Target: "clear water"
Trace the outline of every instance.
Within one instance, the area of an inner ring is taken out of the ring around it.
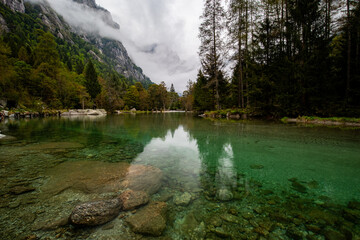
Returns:
[[[91,200],[111,197],[118,193],[87,191],[70,187],[79,175],[94,176],[107,173],[97,171],[98,167],[114,166],[120,162],[155,166],[163,171],[164,177],[162,188],[152,196],[152,200],[168,201],[168,222],[163,236],[167,239],[323,239],[332,231],[355,239],[360,236],[358,212],[356,208],[353,218],[343,214],[349,201],[360,201],[360,130],[322,127],[311,127],[256,121],[245,122],[215,121],[197,118],[185,113],[134,115],[51,119],[15,120],[0,124],[1,134],[14,137],[0,139],[0,239],[61,239],[138,239],[142,237],[131,232],[124,220],[129,213],[123,214],[107,225],[89,229],[76,229],[69,225],[45,227],[50,223],[65,219],[77,203]],[[174,199],[185,192],[192,194],[191,202],[185,206],[176,204]],[[67,163],[79,163],[82,170],[71,172],[72,168],[62,169]],[[221,198],[221,191],[231,195],[230,199]],[[313,230],[307,225],[316,225],[319,229]],[[46,186],[54,191],[45,192]]]

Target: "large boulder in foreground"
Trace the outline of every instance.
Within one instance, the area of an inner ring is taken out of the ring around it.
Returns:
[[[128,190],[124,192],[119,196],[119,199],[122,204],[122,209],[126,211],[131,210],[132,210],[149,202],[149,197],[147,193],[142,191],[138,191]]]
[[[95,226],[103,224],[108,222],[112,220],[117,217],[120,212],[121,208],[121,204],[120,200],[116,198],[116,199],[96,201],[93,202],[83,203],[75,207],[72,212],[69,218],[70,223],[76,226]]]
[[[130,226],[133,232],[148,235],[157,236],[161,236],[166,226],[166,214],[167,206],[165,202],[152,202],[143,208],[139,210],[133,215],[125,219]]]
[[[41,190],[46,194],[58,194],[69,189],[79,191],[86,193],[106,193],[110,192],[115,193],[121,190],[127,189],[131,189],[135,191],[144,191],[149,194],[153,194],[160,189],[162,182],[162,173],[160,169],[151,166],[137,165],[131,165],[128,163],[123,162],[117,163],[112,163],[96,161],[77,161],[75,162],[65,162],[60,164],[46,173],[50,178],[46,185],[43,186]]]

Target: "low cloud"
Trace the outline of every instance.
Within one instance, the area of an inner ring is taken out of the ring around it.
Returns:
[[[110,11],[115,21],[120,24],[120,30],[110,26],[104,22],[104,16],[90,8],[74,2],[71,0],[51,0],[49,2],[53,9],[59,13],[69,24],[76,28],[80,28],[90,33],[95,33],[99,35],[121,41],[127,49],[130,57],[134,60],[135,63],[143,69],[145,74],[149,76],[155,83],[165,82],[169,88],[172,82],[177,91],[181,92],[185,90],[188,79],[195,80],[197,72],[200,66],[198,55],[197,55],[199,43],[197,36],[201,13],[203,4],[201,0],[130,0],[97,0],[97,4]]]

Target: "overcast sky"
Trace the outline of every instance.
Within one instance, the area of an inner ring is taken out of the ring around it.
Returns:
[[[54,1],[49,1],[50,5],[72,25],[83,29],[87,31],[97,33],[105,37],[109,37],[121,41],[128,51],[129,55],[133,60],[153,82],[158,83],[164,81],[169,89],[173,82],[176,92],[182,93],[186,88],[187,83],[189,79],[195,81],[200,64],[198,53],[200,42],[197,36],[203,7],[203,0],[96,0],[97,4],[111,12],[114,21],[120,24],[120,30],[112,28],[103,22],[100,15],[93,10],[78,4],[71,0],[58,0]],[[43,0],[27,0],[37,2]]]
[[[202,12],[203,4],[203,0],[96,0],[97,4],[107,9],[112,13],[114,20],[120,24],[120,29],[121,39],[128,51],[131,58],[143,69],[145,74],[149,76],[153,82],[158,83],[164,81],[169,88],[172,82],[177,92],[184,92],[188,79],[195,80],[199,66],[198,49],[200,42],[197,36],[200,22],[199,18]]]

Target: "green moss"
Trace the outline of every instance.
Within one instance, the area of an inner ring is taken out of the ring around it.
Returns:
[[[360,118],[356,118],[340,117],[327,117],[325,118],[313,116],[301,116],[297,119],[308,121],[316,121],[314,120],[322,121],[326,121],[341,122],[345,122],[360,123]]]
[[[226,118],[228,114],[233,115],[240,115],[240,116],[244,114],[251,116],[254,112],[254,109],[248,108],[243,108],[245,109],[238,108],[240,109],[226,109],[210,111],[207,111],[203,114],[207,117],[214,118]]]
[[[289,118],[287,117],[283,117],[280,121],[284,123],[287,123]]]

